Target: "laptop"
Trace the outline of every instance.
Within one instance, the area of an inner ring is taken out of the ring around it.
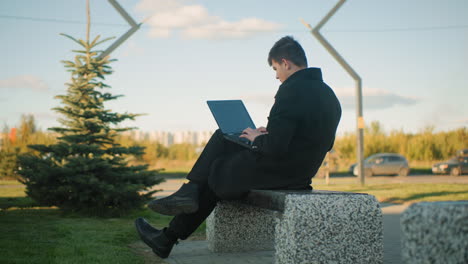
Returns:
[[[245,106],[241,100],[209,100],[207,102],[208,106],[212,113],[219,127],[223,134],[226,139],[246,147],[250,148],[252,143],[248,139],[239,137],[242,133],[242,131],[248,127],[256,129],[255,125],[252,120]]]

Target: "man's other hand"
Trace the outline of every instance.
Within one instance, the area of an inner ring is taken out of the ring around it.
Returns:
[[[260,127],[256,129],[258,131],[262,133],[263,134],[267,134],[268,133],[266,128],[264,127]]]

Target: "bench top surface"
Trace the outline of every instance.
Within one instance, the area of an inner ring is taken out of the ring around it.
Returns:
[[[285,200],[288,195],[368,195],[363,193],[340,192],[336,191],[314,190],[253,190],[243,199],[239,201],[242,203],[252,205],[267,209],[284,212]]]

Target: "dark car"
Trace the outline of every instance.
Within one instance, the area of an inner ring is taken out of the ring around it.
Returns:
[[[464,155],[466,156],[460,156],[454,157],[446,161],[434,164],[432,167],[432,172],[435,174],[449,174],[453,176],[458,176],[464,174],[468,174],[468,156]]]
[[[403,156],[399,154],[393,153],[381,153],[372,155],[365,159],[364,164],[364,176],[369,177],[375,175],[392,175],[407,176],[410,171],[409,165],[407,159]],[[351,165],[350,170],[352,170],[353,175],[358,175],[358,170],[356,162],[355,164]]]
[[[462,149],[457,151],[456,152],[456,156],[459,157],[463,157],[468,156],[468,149]]]
[[[354,169],[357,165],[357,163],[352,163],[354,164],[350,165],[349,170],[348,170],[351,175],[354,175]]]

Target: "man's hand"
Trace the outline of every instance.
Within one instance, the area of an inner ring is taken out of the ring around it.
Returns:
[[[243,134],[239,137],[244,138],[246,138],[252,142],[254,141],[256,137],[263,134],[267,134],[268,133],[265,127],[261,127],[256,129],[253,129],[249,127],[244,130],[243,129]]]
[[[267,134],[268,133],[266,128],[264,127],[260,127],[256,129],[258,131],[262,133],[263,134]]]

